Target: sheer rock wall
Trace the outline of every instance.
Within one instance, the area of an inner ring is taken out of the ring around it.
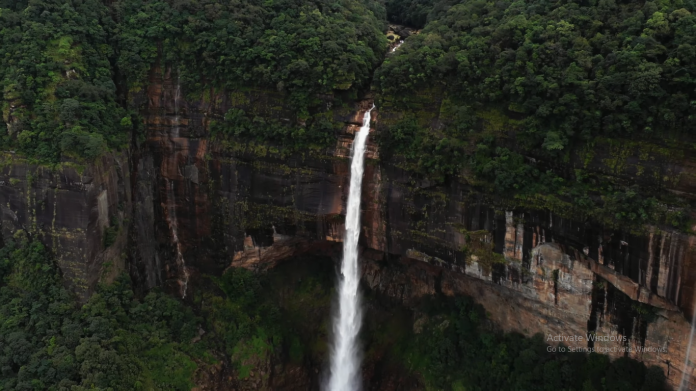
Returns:
[[[139,290],[162,286],[183,296],[188,280],[200,273],[221,273],[231,265],[263,270],[300,253],[329,253],[342,238],[352,136],[372,100],[360,101],[352,108],[334,108],[334,120],[345,124],[334,148],[285,156],[272,146],[249,143],[224,143],[209,137],[210,123],[233,107],[282,120],[293,117],[279,93],[262,90],[226,91],[212,89],[204,98],[177,97],[175,81],[169,72],[153,71],[148,89],[131,97],[145,119],[145,141],[120,155],[107,155],[83,168],[67,164],[50,170],[6,154],[0,173],[0,200],[3,238],[22,228],[37,233],[55,253],[68,282],[84,299],[100,281],[127,267]],[[559,336],[627,336],[628,343],[594,342],[594,348],[608,348],[611,356],[620,358],[624,347],[664,348],[664,352],[628,353],[632,357],[665,368],[671,383],[677,387],[684,371],[694,381],[695,352],[684,366],[693,312],[696,277],[694,235],[648,227],[643,234],[611,230],[597,223],[568,220],[545,210],[499,208],[489,201],[497,195],[483,194],[462,179],[440,186],[400,168],[397,162],[381,161],[373,137],[369,143],[363,193],[363,280],[366,285],[407,305],[426,295],[471,295],[485,307],[491,319],[504,330]],[[621,176],[637,175],[639,162],[647,160],[640,173],[653,172],[642,180],[646,186],[660,186],[689,195],[693,193],[694,161],[684,153],[654,152],[654,159],[623,154],[627,163],[610,169],[602,161],[602,146],[584,165]],[[401,115],[395,107],[377,107],[373,116],[378,129]],[[432,123],[436,126],[439,101],[434,99],[422,109],[433,113]],[[572,347],[588,347],[588,343],[563,342]]]
[[[542,210],[502,210],[489,204],[488,197],[461,181],[435,187],[427,178],[417,177],[390,162],[379,162],[374,138],[370,141],[364,185],[361,245],[365,247],[364,283],[408,304],[419,297],[436,293],[473,295],[487,308],[492,320],[506,330],[564,336],[627,336],[627,343],[597,341],[592,345],[620,358],[625,347],[665,348],[665,352],[631,352],[629,356],[664,368],[674,386],[681,379],[688,342],[694,290],[694,236],[650,227],[645,234],[616,231],[593,223],[572,221]],[[361,102],[349,113],[336,109],[334,119],[346,123],[334,149],[283,158],[268,147],[248,144],[224,145],[207,137],[209,121],[224,114],[231,107],[239,107],[269,116],[284,117],[281,97],[255,90],[212,93],[208,100],[186,101],[180,114],[173,113],[173,81],[166,77],[152,80],[145,109],[148,136],[144,151],[155,177],[150,182],[154,209],[173,201],[188,264],[192,270],[217,273],[229,265],[263,269],[299,253],[328,251],[331,242],[341,241],[351,138],[371,100]],[[690,168],[673,162],[646,169],[679,171],[679,180],[662,183],[682,191],[691,191]],[[155,216],[155,236],[164,250],[169,242],[166,226]],[[375,122],[398,115],[393,107],[375,111]],[[140,269],[159,271],[156,260],[141,258]],[[167,200],[166,181],[173,182],[175,201]],[[691,377],[696,356],[690,358],[686,374]],[[643,314],[639,303],[648,305],[654,316]],[[159,260],[173,259],[166,251],[159,253]],[[588,343],[565,343],[574,347],[588,347]],[[179,129],[174,133],[174,117],[180,118]],[[178,278],[176,272],[164,277],[164,281]],[[148,231],[136,236],[153,237]]]

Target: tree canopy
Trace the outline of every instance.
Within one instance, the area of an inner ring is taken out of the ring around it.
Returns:
[[[162,65],[171,65],[188,84],[198,86],[209,84],[218,87],[237,87],[250,84],[263,86],[289,92],[297,106],[301,108],[310,103],[313,94],[330,92],[334,89],[347,89],[354,85],[361,85],[370,80],[372,71],[379,62],[385,49],[384,24],[384,9],[378,3],[364,0],[327,1],[323,0],[225,1],[180,1],[173,3],[161,0],[140,1],[122,0],[115,4],[119,31],[116,37],[120,51],[118,63],[131,84],[144,83],[146,74],[158,55],[157,45],[161,43]]]
[[[191,389],[193,371],[197,368],[189,341],[197,334],[199,319],[175,300],[161,293],[151,292],[140,301],[135,299],[127,277],[119,278],[114,284],[102,286],[81,309],[71,294],[62,287],[59,272],[45,249],[38,241],[19,235],[0,250],[0,390],[78,390]]]
[[[586,140],[598,135],[640,135],[688,134],[696,123],[696,70],[694,66],[696,38],[696,17],[692,13],[696,7],[691,1],[644,2],[618,2],[613,0],[585,3],[543,0],[490,2],[477,0],[460,2],[433,10],[430,21],[422,33],[410,39],[395,56],[389,57],[376,73],[375,79],[382,93],[397,95],[433,84],[443,86],[454,98],[479,105],[495,105],[524,118],[519,128],[533,145],[552,151],[564,150],[572,140]]]
[[[375,72],[375,83],[383,104],[390,104],[389,110],[405,114],[397,121],[386,126],[381,138],[384,156],[402,155],[412,168],[438,179],[463,175],[469,182],[501,195],[522,199],[526,207],[545,208],[567,215],[571,210],[611,226],[665,224],[685,229],[684,201],[662,191],[658,182],[653,189],[586,170],[597,143],[633,145],[638,152],[653,160],[655,147],[640,142],[662,145],[693,139],[696,116],[696,71],[693,48],[696,43],[696,5],[691,1],[635,2],[607,0],[584,2],[532,0],[487,2],[482,0],[464,1],[442,0],[434,3],[428,14],[428,22],[421,33],[411,38]],[[420,96],[442,100],[437,127],[419,118]],[[572,163],[584,155],[587,163]],[[625,157],[610,156],[623,162]]]
[[[127,92],[142,89],[148,82],[147,74],[157,66],[162,70],[171,69],[178,81],[190,92],[199,92],[207,88],[234,88],[254,86],[277,90],[287,95],[287,101],[299,117],[306,118],[310,109],[320,103],[319,95],[339,90],[355,90],[366,87],[386,48],[384,7],[380,3],[366,0],[314,1],[287,0],[211,1],[120,0],[108,5],[98,0],[33,0],[22,2],[2,0],[0,7],[0,87],[2,93],[2,117],[8,133],[2,135],[2,146],[49,163],[65,157],[94,158],[109,149],[123,147],[130,139],[130,133],[137,124],[136,112],[128,110]]]
[[[94,158],[110,147],[122,145],[129,137],[125,123],[126,111],[116,101],[116,87],[110,62],[115,50],[109,43],[114,26],[108,7],[98,0],[73,0],[69,1],[37,0],[18,2],[3,0],[0,4],[0,89],[2,93],[2,117],[7,129],[2,129],[2,146],[7,149],[17,149],[26,155],[50,162],[56,162],[61,155]]]

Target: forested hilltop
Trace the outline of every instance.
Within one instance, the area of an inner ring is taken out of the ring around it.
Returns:
[[[523,120],[516,129],[530,146],[550,151],[563,150],[575,141],[586,141],[598,136],[665,136],[688,133],[695,123],[694,68],[692,64],[696,58],[696,16],[691,14],[696,5],[688,1],[625,3],[602,1],[595,5],[571,2],[504,2],[466,1],[432,12],[426,30],[408,41],[397,56],[389,58],[376,74],[380,90],[386,94],[402,94],[434,84],[445,86],[452,99],[481,107],[494,104],[521,115]]]
[[[57,162],[61,156],[94,158],[112,147],[122,147],[130,138],[130,119],[124,106],[116,102],[116,86],[112,64],[116,51],[111,42],[115,25],[108,8],[99,0],[77,1],[25,1],[3,0],[0,4],[0,86],[3,94],[2,115],[8,131],[2,133],[2,147],[6,150],[11,149],[46,162]]]
[[[405,111],[411,108],[415,115],[406,115],[387,129],[381,146],[416,163],[411,168],[442,178],[468,172],[469,180],[499,193],[517,194],[518,199],[528,199],[540,194],[549,195],[542,201],[529,201],[539,207],[565,211],[576,210],[611,225],[637,226],[648,222],[685,228],[686,216],[677,211],[687,205],[663,191],[663,183],[674,179],[658,175],[651,185],[639,188],[633,183],[586,171],[598,146],[607,145],[617,153],[661,153],[663,146],[690,146],[677,140],[694,140],[693,129],[696,124],[695,60],[696,52],[696,5],[691,1],[634,2],[608,1],[577,2],[553,1],[460,1],[442,0],[429,7],[424,31],[410,39],[375,72],[375,83],[382,96],[382,105]],[[445,126],[441,129],[429,129],[430,124],[417,117],[419,98],[445,95],[439,118]],[[387,10],[403,21],[423,20],[422,2],[415,0]],[[608,158],[606,166],[615,168]]]
[[[2,113],[9,130],[2,140],[4,149],[15,149],[42,162],[55,163],[62,158],[93,158],[109,149],[125,147],[130,140],[130,131],[139,125],[136,112],[128,107],[128,92],[142,89],[152,66],[171,67],[187,91],[200,94],[205,87],[230,88],[253,86],[269,88],[286,94],[299,119],[306,121],[320,103],[318,96],[337,89],[355,92],[359,88],[366,88],[386,48],[384,7],[374,1],[230,1],[117,1],[107,5],[100,0],[72,1],[4,1],[0,2],[0,86],[3,92]]]

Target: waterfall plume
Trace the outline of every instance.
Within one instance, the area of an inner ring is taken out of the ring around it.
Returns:
[[[351,173],[345,224],[345,233],[341,271],[338,281],[338,310],[333,319],[334,339],[332,347],[329,382],[327,387],[327,391],[358,391],[360,387],[359,375],[360,369],[360,360],[357,339],[361,325],[362,315],[358,290],[360,277],[358,261],[358,243],[360,232],[360,215],[361,191],[364,168],[364,158],[366,141],[370,131],[371,111],[375,108],[374,104],[364,115],[362,126],[355,135],[352,150]]]

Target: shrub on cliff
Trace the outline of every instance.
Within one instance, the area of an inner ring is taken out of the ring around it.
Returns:
[[[304,125],[292,124],[274,119],[265,119],[259,116],[252,117],[240,109],[231,108],[221,121],[211,121],[210,126],[211,137],[219,141],[223,141],[223,145],[231,146],[237,142],[255,141],[260,143],[265,151],[268,145],[284,154],[295,152],[305,153],[313,149],[315,150],[327,147],[334,143],[338,125],[327,118],[327,113],[318,113],[308,116]],[[244,147],[250,147],[247,143]]]

